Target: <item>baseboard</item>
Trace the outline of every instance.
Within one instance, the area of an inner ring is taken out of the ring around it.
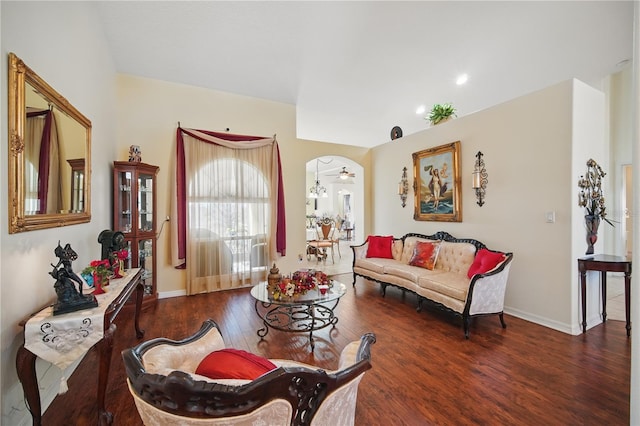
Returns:
[[[505,307],[504,310],[505,313],[533,323],[553,329],[571,335],[578,335],[582,333],[582,328],[579,323],[574,325],[556,321],[543,317],[538,316],[521,310]],[[587,319],[588,329],[593,327],[602,323],[602,319],[598,316]]]
[[[175,290],[173,291],[163,292],[159,292],[158,295],[158,299],[172,298],[173,297],[186,296],[186,290]]]

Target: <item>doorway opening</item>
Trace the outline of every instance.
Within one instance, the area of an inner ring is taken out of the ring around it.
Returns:
[[[350,272],[352,265],[352,251],[349,246],[363,240],[364,207],[364,190],[363,167],[346,157],[329,155],[315,158],[306,163],[306,241],[318,238],[317,225],[323,218],[328,218],[335,222],[335,231],[333,237],[339,241],[339,250],[340,256],[320,260],[323,272],[333,274]],[[319,260],[312,256],[308,256],[304,260],[308,262],[308,267],[315,267]]]

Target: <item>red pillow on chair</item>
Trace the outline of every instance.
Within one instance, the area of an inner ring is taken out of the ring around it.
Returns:
[[[368,238],[368,245],[366,257],[369,258],[393,258],[392,251],[392,246],[394,238],[393,236],[374,236],[370,235]]]
[[[505,259],[505,254],[498,252],[493,252],[489,250],[485,249],[480,249],[477,253],[473,262],[468,271],[468,277],[471,278],[476,274],[481,274],[489,271],[496,267],[497,265]]]
[[[195,373],[212,379],[238,379],[253,380],[270,371],[278,367],[267,359],[251,353],[241,350],[227,348],[212,352],[203,359],[198,366]]]

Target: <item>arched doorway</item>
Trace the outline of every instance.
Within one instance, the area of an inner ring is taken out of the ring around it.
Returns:
[[[333,274],[350,272],[352,264],[352,253],[349,245],[363,241],[364,205],[364,168],[354,161],[342,156],[327,155],[311,159],[306,165],[306,207],[307,225],[306,236],[307,240],[318,238],[315,229],[315,222],[321,217],[332,217],[339,225],[336,234],[340,241],[340,247],[341,259],[336,256],[334,264],[330,259],[321,262],[323,270]],[[307,256],[310,268],[318,260],[312,256]]]

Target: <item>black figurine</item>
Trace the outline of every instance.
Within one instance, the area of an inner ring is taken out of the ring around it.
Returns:
[[[54,288],[58,297],[58,302],[53,305],[53,315],[57,315],[84,309],[88,309],[99,306],[94,294],[83,295],[82,290],[83,282],[73,270],[71,264],[73,260],[77,260],[77,254],[67,242],[64,248],[59,243],[54,252],[59,261],[56,265],[50,264],[54,269],[49,273],[56,281]],[[77,290],[75,283],[79,284]]]

